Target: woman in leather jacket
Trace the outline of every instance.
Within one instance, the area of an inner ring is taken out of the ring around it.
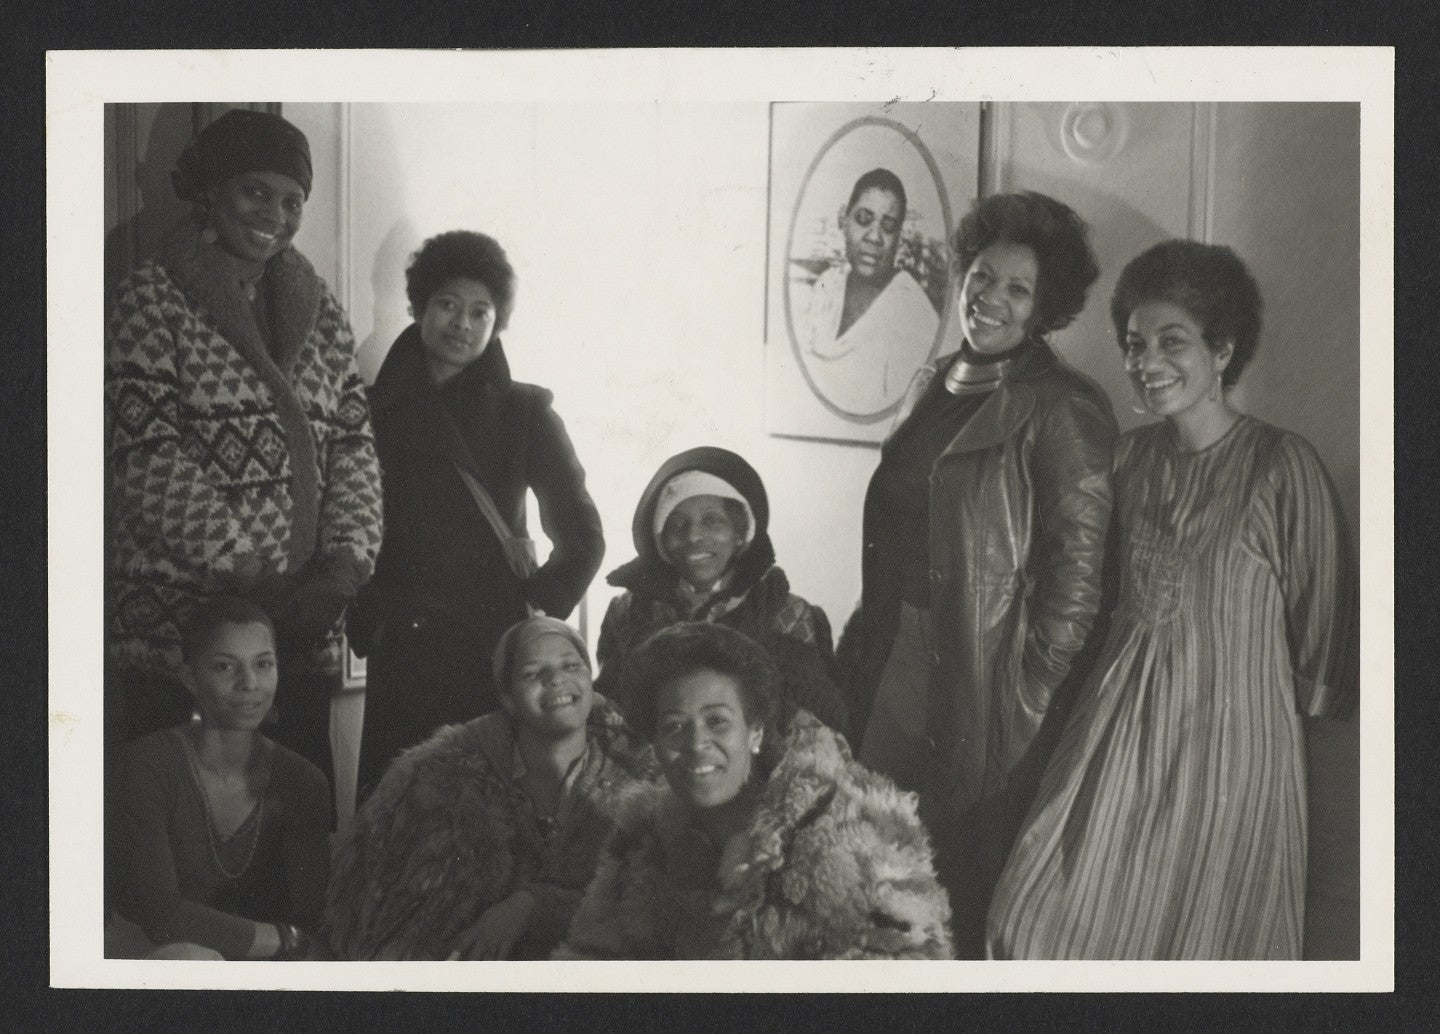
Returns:
[[[963,220],[954,243],[962,278],[956,295],[965,344],[917,377],[901,424],[886,442],[865,500],[862,601],[840,642],[839,654],[862,763],[921,795],[921,814],[935,839],[942,880],[951,894],[958,957],[980,956],[988,897],[1053,738],[1063,686],[1085,645],[1100,603],[1101,570],[1111,506],[1109,471],[1116,424],[1104,391],[1056,358],[1044,337],[1074,320],[1098,272],[1084,221],[1064,203],[1029,191],[980,199]]]

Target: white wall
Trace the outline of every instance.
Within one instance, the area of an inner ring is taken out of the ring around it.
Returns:
[[[754,104],[352,105],[348,110],[348,168],[323,173],[343,113],[331,105],[288,105],[285,111],[312,135],[318,177],[302,245],[321,269],[338,268],[369,378],[407,322],[402,275],[408,255],[429,235],[456,227],[484,230],[504,243],[521,278],[516,313],[504,339],[516,377],[550,386],[586,467],[607,531],[605,572],[634,555],[628,529],[634,501],[658,463],[680,449],[707,443],[733,448],[755,463],[772,495],[772,538],[798,592],[824,607],[838,628],[859,596],[860,503],[878,452],[870,447],[776,438],[764,433],[762,407],[768,145],[768,105]],[[1357,509],[1358,115],[1345,105],[1116,105],[1120,148],[1078,162],[1063,137],[1067,103],[997,106],[990,174],[995,189],[1039,189],[1066,201],[1091,222],[1103,272],[1085,311],[1056,341],[1061,353],[1107,387],[1123,427],[1137,422],[1108,319],[1108,299],[1121,266],[1141,250],[1164,237],[1196,235],[1231,244],[1254,266],[1269,304],[1263,348],[1237,395],[1243,407],[1312,438],[1336,477],[1352,519]],[[325,240],[338,216],[324,198],[340,194],[348,178],[350,220]],[[592,591],[590,620],[596,622],[611,591],[601,580]]]
[[[772,539],[797,592],[824,607],[838,629],[859,595],[860,510],[866,483],[879,454],[872,448],[782,439],[764,434],[762,416],[768,133],[767,105],[356,105],[350,109],[350,306],[367,376],[372,377],[392,340],[407,325],[402,274],[407,257],[428,235],[458,227],[488,231],[505,245],[521,279],[515,313],[504,340],[515,376],[551,387],[585,467],[605,524],[607,571],[634,556],[629,523],[641,489],[662,460],[687,447],[710,443],[734,449],[756,465],[772,497]],[[601,579],[591,591],[591,634],[612,591]]]
[[[1336,482],[1352,528],[1357,527],[1359,484],[1359,331],[1360,237],[1359,106],[1355,104],[1220,104],[1217,111],[1214,240],[1234,246],[1254,271],[1267,306],[1260,349],[1241,381],[1248,408],[1272,422],[1303,434],[1315,445]]]
[[[1334,478],[1353,528],[1358,517],[1359,321],[1359,111],[1355,104],[1113,104],[1120,147],[1111,154],[1101,146],[1093,162],[1078,161],[1066,150],[1063,129],[1070,104],[1003,105],[996,120],[997,190],[1037,189],[1067,202],[1090,222],[1102,272],[1078,321],[1055,337],[1060,353],[1106,386],[1123,428],[1138,423],[1108,314],[1109,299],[1124,263],[1167,236],[1190,236],[1233,247],[1255,273],[1266,303],[1265,324],[1257,356],[1241,379],[1233,397],[1241,409],[1306,436],[1315,445]]]

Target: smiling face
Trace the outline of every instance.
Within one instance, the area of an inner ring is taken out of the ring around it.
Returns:
[[[219,245],[236,257],[263,263],[289,246],[301,223],[306,194],[299,183],[284,174],[266,171],[255,171],[232,176],[209,190],[208,222],[218,236]]]
[[[842,223],[847,258],[853,274],[865,279],[887,279],[892,272],[899,242],[903,212],[900,200],[893,192],[874,187],[864,190],[845,214]]]
[[[1200,325],[1188,310],[1171,302],[1156,300],[1139,305],[1131,314],[1126,329],[1125,366],[1136,394],[1146,409],[1156,415],[1173,419],[1195,414],[1211,405],[1223,405],[1219,382],[1232,352],[1228,346],[1218,352],[1210,347]]]
[[[261,622],[244,624],[224,623],[218,627],[207,644],[187,661],[182,671],[182,679],[192,695],[205,727],[222,730],[251,731],[259,728],[269,711],[276,691],[278,672],[273,639],[269,628]]]
[[[460,277],[449,280],[431,294],[419,319],[422,340],[431,374],[437,383],[445,383],[484,353],[493,335],[497,318],[497,306],[489,287],[480,280]]]
[[[739,803],[763,736],[761,727],[746,722],[740,688],[733,678],[707,669],[667,681],[658,691],[656,699],[656,753],[666,779],[680,800],[694,813]]]
[[[524,731],[544,739],[560,738],[584,729],[592,707],[594,696],[589,665],[569,640],[558,634],[544,634],[525,644],[515,658],[509,692],[502,697],[502,704]]]
[[[684,499],[667,517],[661,533],[660,542],[663,555],[681,578],[698,589],[709,589],[725,574],[743,544],[743,538],[720,497],[711,495],[699,495]]]
[[[1039,274],[1035,253],[1029,246],[1001,240],[979,251],[966,272],[960,294],[962,328],[971,347],[981,353],[996,354],[1015,348],[1024,342],[1032,322]]]

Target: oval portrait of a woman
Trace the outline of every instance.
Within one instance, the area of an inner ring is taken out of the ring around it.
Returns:
[[[950,206],[934,160],[918,137],[901,125],[881,118],[862,118],[842,126],[817,153],[807,173],[792,216],[787,243],[784,291],[788,330],[800,366],[812,391],[828,408],[846,418],[869,424],[886,418],[897,408],[916,370],[933,357],[941,339],[949,289],[947,242],[951,223]]]

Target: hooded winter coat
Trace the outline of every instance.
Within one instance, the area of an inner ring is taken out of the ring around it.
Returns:
[[[403,749],[420,742],[441,725],[465,721],[493,709],[499,701],[491,682],[490,655],[505,629],[527,616],[527,604],[563,620],[583,595],[604,554],[601,520],[585,485],[585,474],[546,389],[512,380],[501,340],[492,339],[481,356],[440,387],[429,375],[418,325],[401,333],[385,359],[370,394],[386,497],[386,531],[374,579],[351,614],[351,631],[359,650],[368,651],[367,693],[360,775],[361,796],[377,783],[387,763]],[[485,520],[457,470],[462,466],[484,487],[514,535],[526,538],[526,492],[533,489],[552,552],[537,572],[524,583],[512,572],[492,527]]]
[[[935,877],[928,837],[916,816],[915,798],[854,762],[843,739],[802,711],[793,718],[783,741],[783,753],[764,784],[737,863],[720,870],[718,849],[687,821],[684,807],[667,786],[639,786],[620,803],[616,827],[556,958],[603,959],[942,959],[951,957],[946,896]]]
[[[553,821],[541,817],[513,775],[516,743],[513,721],[503,710],[437,732],[431,739],[399,756],[360,812],[334,858],[325,929],[332,949],[339,958],[445,959],[459,947],[462,932],[491,906],[524,887],[540,901],[528,935],[520,941],[518,957],[544,958],[563,934],[612,826],[609,808],[616,797],[637,783],[660,778],[650,750],[634,742],[615,709],[597,695],[587,724],[588,755],[563,808]]]
[[[596,654],[600,670],[595,686],[624,710],[628,697],[626,669],[635,650],[654,632],[682,621],[714,621],[734,627],[761,645],[780,669],[783,691],[792,705],[806,709],[837,731],[847,733],[848,711],[835,679],[831,628],[823,610],[790,592],[789,580],[778,565],[768,533],[768,498],[757,472],[738,455],[717,447],[699,447],[677,455],[661,466],[643,492],[631,525],[637,557],[609,574],[607,582],[626,591],[612,601],[603,620]],[[725,480],[744,496],[756,521],[753,537],[732,563],[730,583],[692,613],[677,593],[679,578],[656,545],[653,522],[659,493],[674,476],[688,470],[703,470]]]

